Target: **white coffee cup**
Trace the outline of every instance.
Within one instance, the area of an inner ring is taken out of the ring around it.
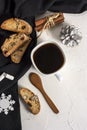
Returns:
[[[38,72],[42,74],[47,76],[48,75],[53,75],[55,74],[60,81],[61,79],[61,75],[59,74],[58,73],[60,69],[62,69],[65,63],[65,56],[63,51],[59,46],[57,42],[51,41],[46,41],[44,42],[43,42],[39,44],[34,48],[33,49],[31,52],[31,60],[34,67]]]

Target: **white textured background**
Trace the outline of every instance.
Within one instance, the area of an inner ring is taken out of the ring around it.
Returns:
[[[41,94],[30,82],[28,78],[28,76],[30,72],[34,72],[39,73],[32,67],[19,81],[19,86],[28,88],[38,95],[40,100],[41,106],[41,110],[39,114],[35,115],[31,114],[30,112],[26,110],[24,105],[20,100],[21,114],[22,126],[22,130],[87,130],[87,12],[83,12],[85,13],[77,14],[64,14],[65,20],[63,24],[69,23],[67,24],[72,25],[73,25],[79,28],[79,29],[82,34],[82,39],[81,43],[77,46],[73,48],[68,47],[64,45],[62,45],[59,39],[59,33],[61,29],[62,25],[58,25],[48,30],[45,30],[39,38],[38,43],[43,41],[50,40],[56,41],[63,50],[65,54],[66,58],[66,63],[64,67],[60,71],[60,72],[63,77],[63,79],[60,83],[54,75],[52,76],[44,76],[39,74],[42,80],[43,85],[45,90],[50,97],[54,102],[59,109],[60,113],[58,114],[53,113],[51,109],[49,107]]]

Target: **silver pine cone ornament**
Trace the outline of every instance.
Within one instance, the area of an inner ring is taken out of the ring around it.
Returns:
[[[71,26],[67,25],[63,27],[62,28],[60,34],[60,39],[62,43],[63,44],[68,46],[73,47],[79,44],[82,38],[82,35],[80,31],[79,33],[79,29],[76,27],[72,25]]]

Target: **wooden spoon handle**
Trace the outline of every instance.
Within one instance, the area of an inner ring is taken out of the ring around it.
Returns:
[[[46,93],[43,88],[41,91],[41,92],[46,100],[51,109],[56,113],[60,112],[59,111],[55,105],[50,98]]]

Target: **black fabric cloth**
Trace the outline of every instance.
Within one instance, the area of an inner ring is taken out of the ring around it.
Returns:
[[[54,11],[66,13],[80,13],[86,10],[87,10],[87,0],[36,0],[38,1],[32,0],[19,0],[21,1],[17,0],[14,0],[15,4],[15,8],[16,6],[14,13],[19,16],[22,15],[28,16],[29,15],[33,15],[37,16],[39,14],[43,13],[48,10],[50,11]]]
[[[26,21],[32,26],[33,30],[32,35],[31,33],[32,40],[23,57],[22,61],[18,64],[13,63],[10,58],[10,57],[7,58],[3,56],[1,49],[0,50],[0,75],[4,72],[5,72],[14,76],[14,80],[10,80],[6,78],[1,81],[0,84],[0,112],[1,110],[0,115],[0,130],[22,130],[21,125],[20,107],[19,102],[18,91],[18,87],[17,83],[20,78],[25,74],[30,67],[31,66],[30,53],[32,49],[33,49],[36,44],[37,40],[36,37],[36,33],[34,29],[35,25],[35,20],[34,16],[25,17],[24,15],[24,17],[20,16],[20,18],[25,20]],[[6,96],[10,95],[13,97],[11,98],[15,100],[15,104],[13,104],[14,111],[9,110],[8,114],[6,115],[4,112],[4,111],[6,108],[2,110],[2,105],[3,107],[2,102],[6,103],[5,102],[7,101],[2,100],[2,96],[3,92]],[[14,33],[7,31],[0,29],[0,48],[6,38],[10,36],[10,35]],[[3,13],[0,17],[0,24],[6,19],[13,17],[15,17],[8,9],[8,13],[7,11]]]
[[[34,30],[34,17],[23,17],[25,18],[21,18],[23,19],[30,23],[33,28],[33,31],[31,35],[32,39],[32,40],[23,57],[22,61],[18,64],[13,63],[10,58],[10,57],[7,58],[3,56],[1,49],[0,52],[0,75],[4,72],[5,72],[14,76],[14,80],[4,79],[0,82],[0,98],[3,92],[5,94],[8,96],[10,93],[15,101],[14,107],[14,111],[9,111],[9,112],[6,116],[3,111],[2,113],[1,111],[0,116],[0,130],[20,130],[22,129],[21,126],[20,112],[20,108],[18,96],[18,87],[17,83],[18,79],[20,79],[27,71],[30,67],[31,66],[30,53],[32,49],[36,44],[36,32]],[[12,34],[11,32],[5,31],[0,29],[0,47],[3,43],[3,42],[8,36]],[[12,17],[13,16],[5,14],[3,15],[1,16],[3,17],[0,17],[1,22],[5,19]],[[0,104],[0,108],[1,110],[1,106]]]
[[[31,43],[27,50],[26,51],[22,60],[21,63],[17,64],[13,63],[8,56],[8,58],[5,58],[0,49],[0,74],[2,74],[4,72],[8,73],[14,76],[16,78],[12,81],[5,78],[0,83],[0,102],[1,104],[1,97],[3,94],[3,93],[8,96],[10,94],[15,101],[15,104],[13,104],[14,108],[14,111],[9,111],[7,115],[2,112],[1,107],[4,104],[0,105],[0,130],[19,130],[23,129],[21,128],[20,109],[18,93],[18,87],[17,83],[20,78],[25,74],[30,67],[31,65],[30,55],[31,51],[34,47],[35,46],[37,41],[36,37],[36,33],[34,29],[35,25],[35,17],[39,15],[40,14],[44,13],[48,10],[49,11],[68,13],[80,13],[87,10],[87,0],[35,0],[0,0],[0,24],[6,19],[13,17],[17,17],[25,20],[30,23],[33,28],[33,31],[31,35],[32,39]],[[0,30],[0,48],[3,43],[5,39],[6,38],[13,33],[11,32],[2,30],[1,28]]]
[[[21,16],[25,17],[23,16],[37,16],[39,14],[43,13],[48,10],[52,11],[72,13],[80,13],[86,10],[87,10],[87,0],[36,0],[38,1],[32,0],[0,0],[0,15],[2,15],[4,11],[6,13],[10,10],[11,13],[14,13],[14,15],[19,17]]]
[[[26,51],[22,60],[19,64],[16,64],[11,61],[10,57],[7,58],[3,56],[1,49],[0,52],[0,73],[1,75],[4,71],[5,72],[14,76],[15,77],[14,81],[9,80],[5,78],[5,79],[1,81],[3,82],[0,82],[0,92],[2,92],[6,89],[10,87],[15,83],[17,82],[19,78],[25,74],[25,73],[30,67],[31,66],[30,53],[32,49],[36,44],[37,40],[36,42],[37,38],[36,40],[36,32],[34,30],[34,25],[35,27],[34,23],[34,19],[36,18],[32,17],[23,17],[25,18],[20,17],[25,20],[30,23],[33,28],[33,31],[31,35],[32,39],[32,40],[29,46]],[[4,40],[5,40],[5,38],[9,37],[10,34],[11,36],[12,32],[10,32],[0,29],[0,46],[2,45]],[[0,20],[3,21],[8,18],[13,17],[9,15],[5,15],[1,17],[0,16]]]
[[[18,86],[16,82],[13,86],[2,92],[4,93],[1,94],[5,94],[5,96],[11,95],[11,100],[14,100],[15,102],[15,104],[13,106],[14,110],[12,111],[8,111],[8,112],[7,116],[6,114],[3,113],[5,112],[0,113],[0,130],[21,130],[21,126],[20,111],[19,99],[18,94]]]

